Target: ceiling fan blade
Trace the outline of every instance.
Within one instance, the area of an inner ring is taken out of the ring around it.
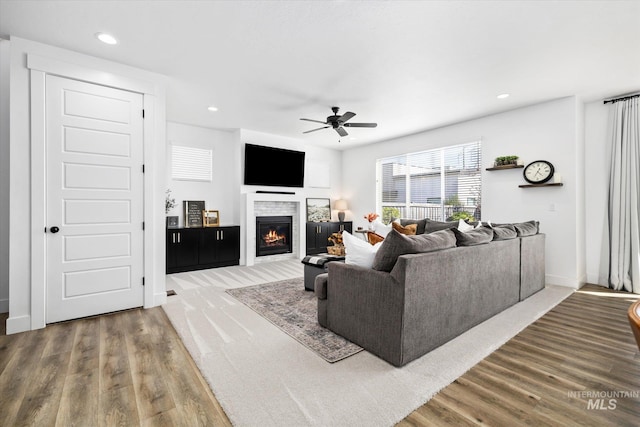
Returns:
[[[373,128],[377,127],[377,123],[346,123],[342,125],[346,127],[360,127]]]
[[[303,134],[305,134],[319,130],[324,129],[331,127],[332,126],[326,126],[322,127],[311,130],[303,132]]]
[[[347,112],[337,119],[341,122],[343,123],[349,120],[356,115],[355,113],[351,112]]]
[[[324,121],[320,121],[311,119],[304,118],[299,119],[302,120],[312,122],[324,124],[328,124]]]
[[[344,129],[343,127],[339,127],[335,128],[336,132],[342,137],[347,136],[348,134]]]

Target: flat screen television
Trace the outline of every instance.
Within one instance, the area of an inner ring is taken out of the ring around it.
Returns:
[[[304,187],[305,153],[303,152],[272,147],[263,146],[251,144],[245,144],[244,181],[244,185],[274,186],[289,187]]]

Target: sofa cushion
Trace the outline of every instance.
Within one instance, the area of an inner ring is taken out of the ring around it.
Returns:
[[[454,232],[456,238],[457,246],[471,246],[489,243],[493,238],[494,233],[492,229],[487,227],[481,227],[465,232],[460,231],[455,228],[451,230]]]
[[[372,245],[359,238],[354,236],[346,230],[342,232],[344,247],[345,245],[345,263],[348,264],[356,265],[367,268],[371,268],[376,254],[382,243],[379,243]]]
[[[513,224],[517,233],[517,237],[523,237],[538,234],[539,228],[539,222],[534,220],[525,222]]]
[[[444,222],[427,219],[425,221],[424,233],[430,233],[441,230],[455,228],[459,225],[458,221]]]
[[[504,225],[500,226],[491,227],[493,231],[493,240],[506,240],[513,239],[517,237],[517,233],[515,227],[512,225]]]
[[[464,232],[467,232],[473,230],[475,227],[474,226],[469,224],[462,219],[459,219],[457,227],[457,230]]]
[[[402,225],[396,222],[392,222],[391,224],[392,228],[402,234],[407,235],[415,235],[417,230],[417,224],[409,224],[405,226]]]
[[[376,245],[375,244],[383,241],[384,239],[384,237],[374,232],[367,232],[367,238],[368,242],[372,245]]]
[[[383,238],[387,235],[392,228],[392,224],[384,224],[379,218],[372,222],[373,230],[371,230]]]
[[[412,219],[400,219],[398,220],[401,226],[406,226],[415,224],[417,226],[416,230],[416,234],[423,234],[425,231],[425,225],[427,220],[425,219],[418,220]]]
[[[373,269],[383,271],[390,272],[393,268],[399,256],[409,254],[429,252],[456,247],[456,238],[450,230],[443,230],[427,234],[411,235],[404,235],[394,230],[392,230],[382,243],[380,248],[375,255],[373,263]]]

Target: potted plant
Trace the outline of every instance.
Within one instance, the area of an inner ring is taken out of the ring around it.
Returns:
[[[494,165],[496,166],[500,166],[517,165],[517,162],[519,157],[514,155],[510,155],[506,156],[500,156],[495,158]]]

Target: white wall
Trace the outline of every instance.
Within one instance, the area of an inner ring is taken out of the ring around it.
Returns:
[[[10,42],[6,40],[0,39],[0,312],[9,312],[9,217],[10,213],[9,208],[9,165],[10,163],[9,154],[9,52]]]
[[[167,155],[166,176],[167,188],[171,189],[176,205],[167,215],[179,215],[179,224],[183,226],[183,200],[204,200],[206,209],[219,210],[221,225],[238,225],[239,216],[237,202],[238,187],[234,180],[236,173],[239,168],[236,151],[238,151],[233,132],[168,122],[167,127]],[[202,182],[178,180],[173,180],[171,174],[171,145],[185,146],[212,150],[213,162],[213,178],[211,182]]]
[[[585,186],[588,190],[585,197],[585,205],[587,230],[585,234],[587,282],[608,286],[608,264],[607,260],[608,244],[607,212],[609,172],[611,154],[608,137],[609,109],[602,101],[585,104]]]
[[[100,70],[102,78],[117,82],[123,78],[147,83],[156,87],[156,108],[145,123],[145,133],[152,132],[156,143],[151,145],[153,150],[145,151],[145,162],[149,160],[145,177],[145,189],[152,188],[145,195],[145,220],[147,224],[145,244],[148,248],[147,235],[157,243],[165,241],[164,202],[165,177],[163,168],[165,161],[165,77],[142,70],[11,36],[10,43],[10,174],[9,191],[10,215],[9,304],[9,318],[7,322],[7,333],[14,333],[41,326],[31,324],[31,249],[30,245],[32,233],[30,221],[31,217],[30,124],[30,86],[29,71],[26,66],[27,54],[33,54],[92,70]],[[145,307],[162,303],[166,298],[165,278],[164,245],[155,243],[145,254],[145,274],[150,273],[147,281],[151,286],[149,291],[145,290]],[[34,233],[43,231],[43,227],[39,226]],[[147,298],[147,291],[152,294],[154,298]]]
[[[354,226],[364,226],[366,222],[361,216],[376,209],[375,162],[380,158],[482,139],[483,167],[490,167],[495,156],[516,154],[526,163],[540,159],[550,160],[563,181],[565,186],[541,188],[518,188],[524,182],[521,169],[482,172],[482,219],[497,222],[516,222],[534,219],[540,221],[541,232],[546,233],[546,267],[547,283],[579,288],[584,279],[584,248],[580,245],[579,229],[584,221],[584,208],[580,194],[584,189],[582,169],[579,165],[582,147],[578,102],[573,96],[416,134],[345,151],[343,157],[343,194],[349,201],[354,218]]]

